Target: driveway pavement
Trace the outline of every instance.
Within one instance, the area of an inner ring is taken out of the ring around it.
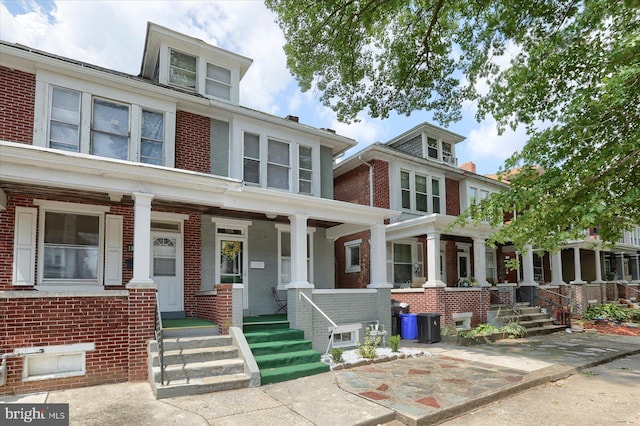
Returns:
[[[0,402],[70,403],[70,425],[240,425],[321,425],[432,424],[440,422],[530,388],[564,378],[581,370],[640,352],[640,337],[569,333],[561,332],[550,335],[502,341],[489,345],[462,347],[441,344],[420,344],[414,341],[402,341],[402,347],[422,349],[424,356],[348,368],[292,381],[253,388],[159,400],[154,398],[148,383],[129,383],[106,385],[16,397],[0,398]]]

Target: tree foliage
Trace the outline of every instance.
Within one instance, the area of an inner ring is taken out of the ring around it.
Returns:
[[[347,0],[337,1],[267,0],[267,6],[275,11],[286,38],[285,50],[289,67],[303,90],[318,89],[323,103],[336,111],[340,120],[352,121],[361,110],[385,119],[391,111],[407,114],[424,108],[432,111],[436,120],[443,124],[459,119],[462,102],[469,100],[479,102],[478,119],[493,115],[500,129],[525,124],[530,138],[524,148],[506,161],[502,171],[520,167],[520,173],[504,175],[512,187],[469,209],[466,217],[481,221],[489,215],[493,224],[501,224],[504,211],[519,213],[493,236],[496,241],[512,241],[518,246],[529,244],[553,250],[565,240],[576,238],[581,230],[597,226],[604,241],[617,241],[621,231],[640,222],[640,6],[638,0],[410,0]],[[507,51],[516,51],[509,65],[500,68],[494,59]],[[544,173],[538,177],[532,165],[543,167]],[[484,84],[489,87],[485,92],[476,89]]]

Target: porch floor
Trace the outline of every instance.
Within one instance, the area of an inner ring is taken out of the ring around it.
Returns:
[[[206,327],[212,327],[218,325],[214,322],[196,318],[182,318],[180,319],[164,319],[162,322],[163,328],[167,329],[176,328],[183,328]]]

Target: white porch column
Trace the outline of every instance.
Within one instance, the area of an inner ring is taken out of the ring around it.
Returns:
[[[630,266],[632,279],[633,280],[629,283],[636,284],[640,283],[640,268],[639,257],[638,253],[630,256]]]
[[[490,285],[486,280],[486,241],[485,237],[473,237],[474,269],[474,277],[475,279],[481,287]]]
[[[371,288],[393,288],[393,285],[387,282],[386,241],[385,234],[386,226],[383,224],[375,224],[370,227],[370,284],[366,287]]]
[[[624,272],[624,254],[622,253],[616,253],[616,279],[619,281],[627,283],[626,282]]]
[[[581,266],[580,249],[579,247],[575,247],[573,248],[574,252],[574,264],[575,276],[574,280],[569,283],[573,284],[582,284],[586,283],[582,280],[581,273]]]
[[[446,287],[445,283],[441,281],[440,258],[440,234],[437,232],[429,232],[427,235],[427,281],[424,285],[424,287]]]
[[[562,278],[562,265],[561,250],[551,254],[551,275],[552,279],[549,285],[566,285]]]
[[[307,251],[307,224],[308,216],[301,214],[296,214],[289,216],[291,226],[290,230],[291,240],[291,279],[286,288],[313,288],[313,285],[308,282],[307,263],[308,254]]]
[[[533,250],[532,245],[526,245],[522,248],[524,249],[523,258],[523,281],[519,284],[526,286],[536,285],[534,278]]]
[[[150,278],[151,242],[151,203],[154,194],[140,193],[135,192],[132,196],[135,202],[134,211],[134,241],[133,264],[133,277],[128,285],[146,285],[153,284],[153,280]]]
[[[600,249],[596,248],[595,250],[594,248],[595,264],[595,271],[596,279],[591,283],[605,283],[602,279],[601,262],[601,254]]]

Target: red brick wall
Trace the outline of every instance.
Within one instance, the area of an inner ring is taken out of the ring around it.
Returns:
[[[0,68],[0,140],[32,144],[34,125],[35,83],[35,75],[3,67]]]
[[[446,214],[449,215],[456,216],[460,215],[460,195],[459,182],[455,180],[447,178],[445,180],[446,202]]]
[[[129,354],[129,304],[126,296],[121,297],[72,297],[0,299],[0,311],[3,319],[0,323],[0,353],[9,353],[18,348],[95,342],[95,350],[86,353],[86,362],[87,374],[83,376],[28,382],[22,382],[23,359],[19,358],[8,359],[8,376],[7,385],[0,388],[0,395],[15,394],[127,381],[130,368],[140,368],[140,365],[130,365]],[[141,377],[146,373],[146,360]],[[140,327],[140,337],[145,329]]]
[[[216,284],[215,287],[217,294],[215,298],[216,307],[215,311],[216,315],[215,321],[218,325],[220,334],[228,334],[228,329],[232,322],[232,298],[233,284]]]
[[[129,301],[128,348],[125,349],[128,354],[128,381],[139,381],[147,379],[148,371],[148,351],[147,347],[148,341],[154,337],[155,325],[156,299],[156,290],[153,288],[129,289],[130,294]]]
[[[210,118],[182,111],[177,111],[176,116],[176,149],[175,168],[205,173],[211,173],[210,152]]]
[[[369,169],[366,165],[361,165],[348,172],[334,180],[334,199],[363,205],[369,205]]]
[[[201,287],[201,215],[196,213],[191,213],[188,220],[184,224],[184,291],[185,313],[187,317],[197,317],[198,305],[197,307],[196,293]]]
[[[336,288],[365,288],[370,282],[370,246],[369,242],[370,238],[370,231],[364,231],[362,232],[339,238],[334,245],[336,260]],[[360,248],[361,264],[361,272],[345,273],[346,264],[344,243],[358,239],[362,240]]]
[[[373,167],[374,175],[374,207],[386,208],[390,208],[389,170],[389,165],[387,162],[380,160],[372,160],[371,163]]]
[[[209,321],[216,322],[217,320],[217,309],[216,296],[207,294],[208,295],[201,295],[196,295],[197,311],[197,318],[204,319]]]

